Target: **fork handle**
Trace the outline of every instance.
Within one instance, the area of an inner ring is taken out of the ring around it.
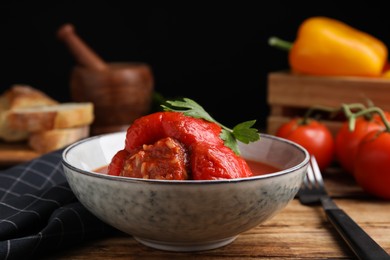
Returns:
[[[359,259],[365,259],[363,260],[373,259],[377,260],[382,259],[390,259],[389,254],[381,247],[352,219],[341,209],[326,209],[325,211],[327,216],[329,220],[346,242],[350,248],[355,254]]]

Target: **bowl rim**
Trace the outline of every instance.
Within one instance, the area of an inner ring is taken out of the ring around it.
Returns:
[[[304,160],[298,164],[292,167],[272,173],[259,175],[248,177],[237,178],[229,179],[207,180],[170,180],[148,179],[137,178],[118,176],[114,176],[91,171],[78,168],[74,166],[66,159],[69,152],[75,147],[87,142],[104,137],[112,135],[117,135],[126,133],[126,131],[121,131],[119,132],[107,133],[93,136],[85,138],[74,143],[65,148],[61,156],[62,165],[74,171],[88,176],[105,179],[112,181],[128,182],[133,183],[158,184],[167,184],[165,185],[178,184],[182,185],[195,184],[195,185],[202,184],[213,184],[246,182],[255,180],[275,178],[275,177],[288,174],[294,172],[308,164],[310,157],[309,152],[301,145],[292,141],[273,135],[264,133],[260,134],[260,139],[265,136],[265,137],[283,142],[296,147],[304,154]]]

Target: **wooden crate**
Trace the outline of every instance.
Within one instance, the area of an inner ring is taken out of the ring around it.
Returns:
[[[301,75],[293,74],[289,72],[273,72],[268,75],[268,95],[267,100],[270,107],[270,113],[267,119],[267,133],[274,134],[279,126],[293,117],[297,116],[301,116],[306,112],[308,108],[314,105],[320,105],[334,107],[339,107],[344,103],[360,103],[367,104],[367,99],[371,100],[375,105],[386,111],[390,111],[390,79],[380,78],[346,77],[324,77]],[[334,135],[343,121],[341,120],[325,118],[323,121],[331,130]]]

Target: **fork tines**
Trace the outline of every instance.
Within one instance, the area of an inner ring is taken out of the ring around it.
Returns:
[[[327,194],[324,186],[324,182],[318,165],[314,156],[311,156],[310,163],[307,169],[307,172],[302,185],[298,193],[298,198],[302,204],[309,204],[320,203],[322,196],[327,196]]]

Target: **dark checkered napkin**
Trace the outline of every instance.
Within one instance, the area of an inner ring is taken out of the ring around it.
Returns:
[[[79,203],[70,188],[63,173],[61,161],[62,149],[48,154],[26,163],[20,164],[0,172],[0,259],[34,259],[38,256],[46,255],[58,250],[76,245],[88,240],[108,235],[115,230],[102,222],[95,217]]]

